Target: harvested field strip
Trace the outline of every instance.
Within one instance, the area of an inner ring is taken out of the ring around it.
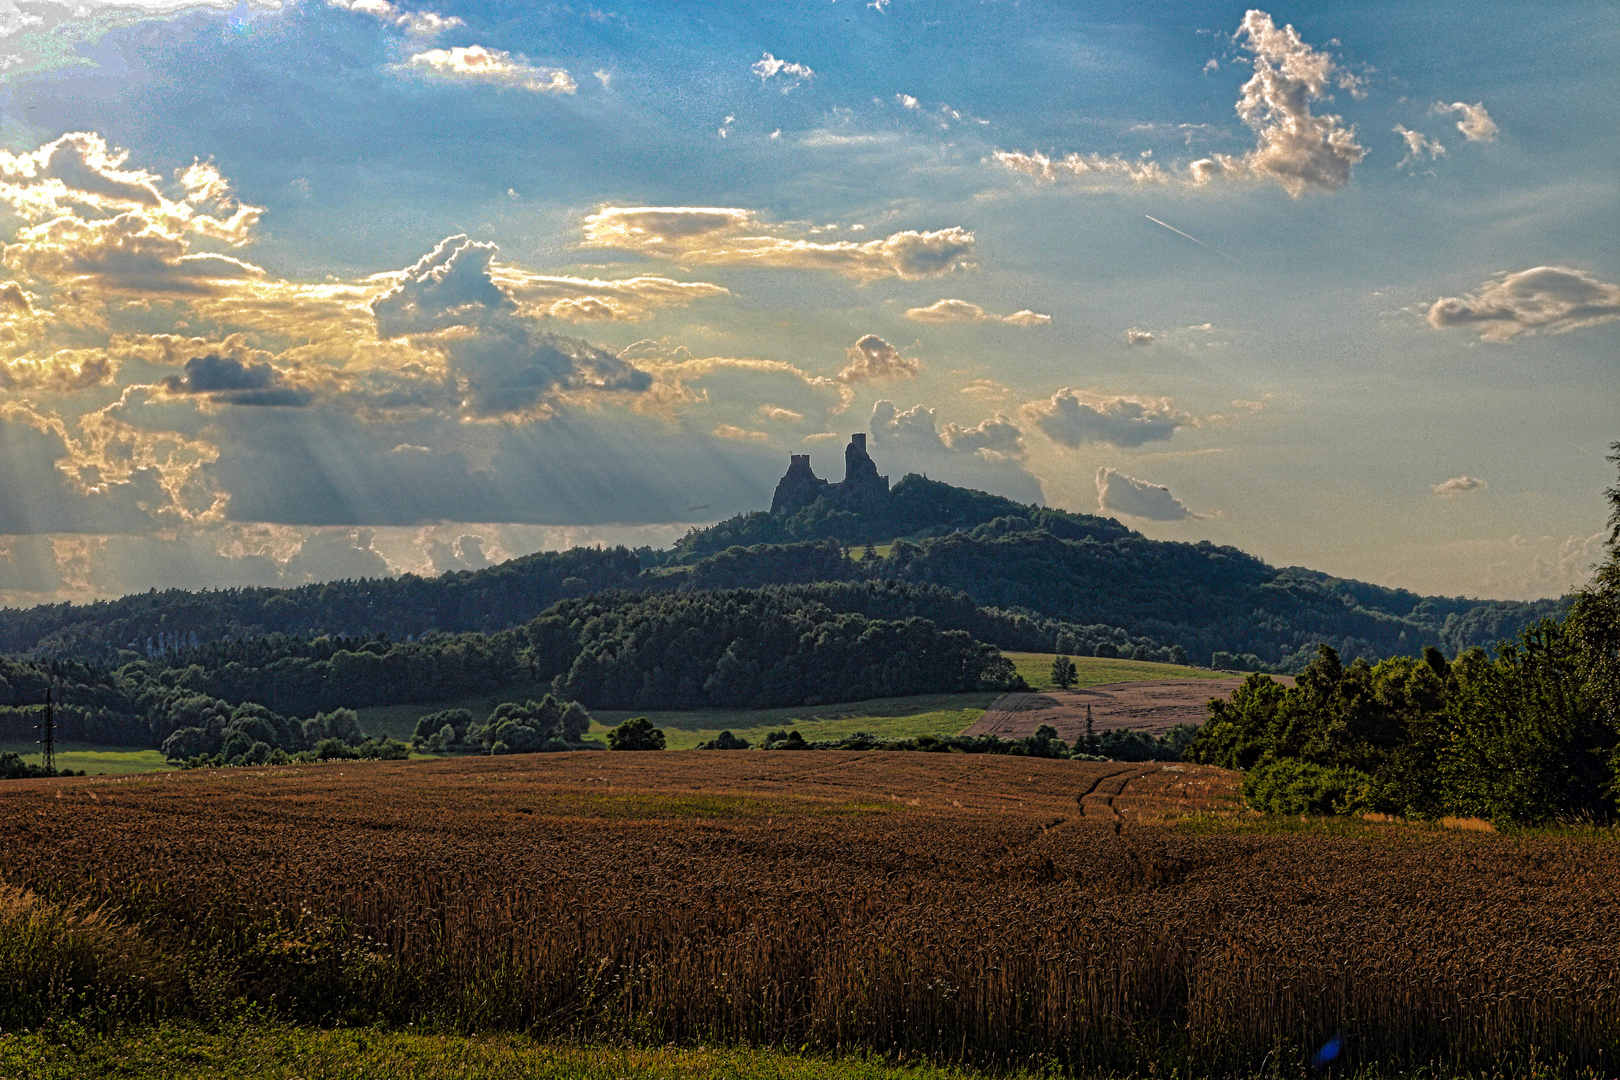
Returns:
[[[522,1031],[573,1039],[806,1046],[836,1053],[860,1050],[1002,1067],[1060,1064],[1084,1070],[1241,1075],[1269,1066],[1295,1073],[1328,1037],[1343,1031],[1349,1066],[1522,1069],[1529,1053],[1603,1071],[1620,1048],[1615,940],[1620,940],[1620,845],[1555,836],[1511,836],[1367,825],[1356,835],[1229,833],[1146,824],[1178,809],[1211,810],[1233,794],[1236,775],[1213,769],[950,755],[801,754],[576,754],[17,782],[0,789],[0,874],[47,904],[104,903],[142,964],[87,966],[105,1010],[82,1015],[94,1024],[162,1015],[208,1015],[220,1000],[260,1001],[290,1020]],[[19,1022],[76,1006],[42,992],[12,996]],[[0,919],[0,967],[12,958],[17,922]],[[1089,813],[1104,798],[1119,820]]]

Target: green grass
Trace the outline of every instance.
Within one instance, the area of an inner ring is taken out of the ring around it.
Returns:
[[[503,690],[445,702],[409,704],[363,708],[357,711],[361,728],[366,734],[387,735],[402,741],[410,740],[418,718],[429,713],[454,708],[467,708],[480,724],[501,703],[542,698],[550,689],[547,684],[512,686]]]
[[[764,1049],[698,1048],[642,1048],[544,1044],[514,1035],[473,1036],[348,1028],[332,1030],[259,1023],[212,1029],[186,1025],[136,1028],[111,1036],[92,1036],[68,1025],[49,1032],[0,1034],[0,1076],[48,1080],[91,1080],[115,1077],[125,1080],[223,1080],[249,1076],[271,1080],[577,1080],[968,1080],[981,1074],[934,1068],[900,1068],[861,1058],[821,1059]]]
[[[1232,673],[1163,663],[1096,657],[1073,657],[1078,677],[1075,686],[1080,688],[1111,683],[1193,678],[1210,679],[1225,679],[1234,677]],[[1035,690],[1050,690],[1056,687],[1051,681],[1050,668],[1055,654],[1042,653],[1004,652],[1005,656],[1012,660],[1017,671]]]
[[[634,711],[594,710],[589,738],[604,739],[606,732],[629,717],[646,715],[665,731],[668,749],[690,749],[726,730],[757,744],[770,731],[798,729],[806,740],[840,739],[861,732],[887,738],[956,735],[970,726],[997,696],[994,692],[913,696],[817,706],[752,710]],[[419,716],[444,709],[465,708],[480,722],[500,703],[541,697],[549,690],[545,685],[522,686],[452,701],[358,709],[362,729],[369,734],[385,734],[401,740],[410,739]],[[1231,678],[1231,674],[1169,664],[1080,656],[1075,659],[1081,687],[1108,683],[1178,678]],[[1050,669],[1052,654],[1006,652],[1033,689],[1051,690]]]
[[[752,710],[648,711],[595,711],[590,737],[603,738],[608,730],[631,716],[647,716],[665,732],[668,750],[690,749],[726,730],[757,745],[771,731],[797,729],[807,741],[845,738],[860,731],[885,738],[906,738],[921,735],[956,735],[972,724],[997,696],[994,692],[911,696],[818,706]]]
[[[75,742],[62,742],[57,744],[56,761],[58,768],[85,772],[92,775],[110,775],[164,771],[172,768],[158,749],[132,749],[127,747]],[[0,752],[17,752],[30,764],[39,764],[41,760],[38,744],[31,741],[0,741]]]

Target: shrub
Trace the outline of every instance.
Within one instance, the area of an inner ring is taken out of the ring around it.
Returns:
[[[1347,767],[1329,768],[1290,758],[1271,761],[1255,767],[1245,775],[1243,786],[1245,801],[1253,808],[1267,813],[1324,815],[1351,813],[1366,809],[1370,803],[1371,776]]]
[[[719,733],[716,738],[697,745],[697,749],[704,750],[744,750],[750,748],[750,743],[746,740],[733,735],[728,729]]]
[[[625,721],[608,733],[609,749],[619,751],[664,750],[666,741],[664,732],[658,728],[646,717],[637,717]]]

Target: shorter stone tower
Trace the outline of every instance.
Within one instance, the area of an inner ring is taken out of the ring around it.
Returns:
[[[778,483],[771,508],[772,514],[790,511],[809,504],[831,487],[828,481],[816,476],[810,465],[810,454],[790,454],[790,467]]]

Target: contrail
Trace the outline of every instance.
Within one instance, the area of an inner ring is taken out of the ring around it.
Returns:
[[[1150,215],[1144,215],[1148,220],[1160,225],[1165,228],[1227,259],[1235,264],[1240,265],[1236,259],[1208,245],[1194,237]]]

